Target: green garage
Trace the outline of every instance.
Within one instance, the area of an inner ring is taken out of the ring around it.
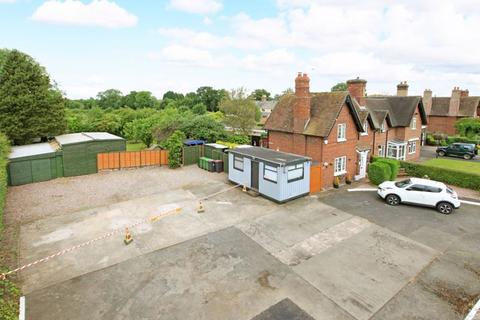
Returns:
[[[55,137],[63,152],[63,166],[64,176],[74,176],[97,173],[97,154],[101,153],[119,151],[126,151],[126,141],[122,138],[106,132],[89,132],[87,133],[79,133],[67,134]]]
[[[8,172],[8,179],[9,185],[16,186],[30,183],[50,180],[59,177],[63,176],[62,152],[55,147],[55,144],[45,143],[40,143],[28,145],[11,147],[13,148],[9,157]]]

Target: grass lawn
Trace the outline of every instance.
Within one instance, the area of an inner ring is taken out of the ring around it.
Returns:
[[[480,175],[480,163],[478,162],[463,161],[459,160],[441,159],[431,159],[421,163],[423,164],[441,168],[451,169]]]
[[[126,149],[128,151],[137,151],[144,150],[146,147],[143,143],[139,142],[140,143],[132,142],[127,142]]]

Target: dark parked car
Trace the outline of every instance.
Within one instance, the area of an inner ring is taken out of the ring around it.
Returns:
[[[467,160],[469,160],[475,157],[476,153],[476,147],[474,144],[462,143],[454,143],[450,145],[445,147],[438,147],[436,151],[439,157],[440,156],[445,156],[462,157]]]

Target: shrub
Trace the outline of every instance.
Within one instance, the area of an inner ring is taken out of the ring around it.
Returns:
[[[461,187],[467,188],[475,190],[480,190],[480,175],[459,171],[452,169],[440,168],[423,164],[413,163],[402,161],[401,160],[400,164],[402,168],[405,168],[406,173],[411,176],[417,177],[421,177],[428,176],[430,179]]]
[[[390,166],[391,172],[390,180],[394,180],[396,179],[400,168],[400,164],[398,160],[394,159],[377,157],[376,156],[375,161],[378,162],[384,163]]]
[[[390,165],[384,162],[376,161],[372,163],[371,163],[368,168],[368,176],[370,180],[373,184],[378,185],[383,182],[389,180],[392,174]]]
[[[181,166],[182,162],[183,141],[186,139],[185,135],[182,131],[176,130],[165,142],[163,145],[168,151],[169,167],[172,168],[177,168]]]
[[[9,142],[4,134],[0,134],[0,239],[3,228],[3,213],[6,196],[7,186],[7,169],[6,171],[7,163],[7,158],[9,153],[10,147]]]

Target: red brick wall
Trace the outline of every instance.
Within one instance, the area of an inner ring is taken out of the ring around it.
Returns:
[[[358,134],[356,126],[352,116],[351,115],[348,107],[344,105],[340,113],[328,138],[328,144],[323,145],[322,163],[324,162],[328,163],[328,167],[322,169],[322,188],[328,188],[332,187],[334,178],[334,170],[335,158],[343,156],[347,157],[346,167],[347,173],[352,179],[356,175],[357,167],[357,156],[356,147],[358,140]],[[337,136],[338,124],[342,123],[346,123],[346,137],[347,141],[343,142],[337,142]]]
[[[293,134],[291,133],[282,132],[278,131],[269,131],[269,147],[270,149],[293,153],[294,149],[293,148]]]
[[[434,116],[430,115],[428,120],[428,124],[427,131],[430,133],[444,133],[450,135],[454,135],[456,134],[456,130],[454,126],[458,118],[456,117],[446,117]]]

